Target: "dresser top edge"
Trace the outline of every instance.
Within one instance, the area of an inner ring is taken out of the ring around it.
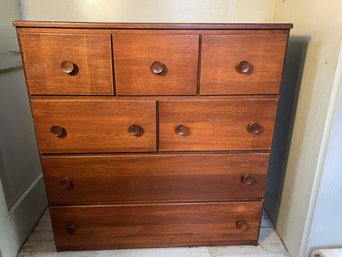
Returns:
[[[226,30],[288,30],[293,28],[293,24],[289,23],[131,23],[89,22],[73,22],[51,21],[23,21],[19,20],[17,21],[13,21],[13,25],[18,28],[22,28],[26,27],[31,28],[70,28],[81,29],[79,28],[88,29],[156,29],[171,29],[175,30],[179,29],[186,30],[205,30],[209,29]]]

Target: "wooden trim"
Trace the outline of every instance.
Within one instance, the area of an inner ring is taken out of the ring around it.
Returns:
[[[225,246],[247,246],[249,245],[256,246],[258,245],[258,241],[254,240],[246,240],[244,241],[216,241],[211,243],[209,247],[213,247],[217,246],[219,247],[224,245]],[[56,248],[57,252],[70,251],[79,251],[79,248],[77,247],[56,246]],[[175,244],[169,243],[171,244],[167,244],[159,245],[155,248],[162,248],[169,247],[167,248],[174,247],[184,247],[188,248],[190,246],[189,245],[185,243],[180,245],[179,244]],[[195,243],[195,241],[191,247],[202,247],[204,243]],[[136,249],[147,248],[143,246],[138,246],[134,247],[130,246],[129,249]],[[106,248],[100,248],[96,249],[91,249],[92,251],[95,250],[106,250]],[[117,250],[122,249],[128,249],[126,248],[113,248]],[[111,250],[113,250],[112,247]]]
[[[89,152],[85,153],[41,153],[41,159],[46,157],[51,158],[59,158],[64,157],[69,158],[75,157],[79,158],[82,157],[86,158],[91,157],[102,157],[119,156],[123,155],[130,156],[143,156],[148,155],[153,156],[168,155],[172,157],[179,155],[195,155],[193,156],[202,155],[224,155],[231,154],[229,155],[254,154],[268,154],[272,152],[268,150],[238,150],[210,151],[206,151],[175,151],[153,152],[116,152],[94,153]]]
[[[97,22],[77,22],[35,21],[14,21],[13,25],[18,28],[20,27],[53,28],[90,28],[113,29],[177,29],[190,29],[192,30],[197,29],[201,30],[202,29],[242,29],[240,30],[251,29],[273,30],[282,29],[289,29],[293,28],[293,24],[287,23],[280,23],[276,24],[272,23],[261,23],[257,24],[245,23],[198,23],[194,24],[186,23],[119,23]]]
[[[103,101],[110,100],[123,101],[132,100],[136,101],[143,100],[152,100],[156,101],[161,100],[166,100],[171,101],[175,100],[194,101],[192,100],[201,101],[224,100],[260,100],[275,99],[279,99],[279,95],[252,95],[249,94],[245,95],[212,95],[196,96],[198,95],[190,96],[173,95],[167,96],[119,96],[109,95],[105,96],[101,95],[96,95],[92,96],[88,95],[31,95],[31,100],[43,100],[47,101],[56,100],[68,100],[75,101],[73,100],[82,101],[96,101],[100,100]]]
[[[200,35],[251,35],[249,34],[257,35],[288,35],[290,30],[288,29],[234,29],[168,29],[131,29],[119,28],[115,29],[96,27],[98,28],[72,28],[62,27],[58,28],[42,27],[17,27],[16,29],[18,34],[76,34],[113,34],[118,35],[122,34],[147,35]]]

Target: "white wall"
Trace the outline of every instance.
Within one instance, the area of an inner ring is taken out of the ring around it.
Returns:
[[[194,1],[186,0],[164,0],[160,1],[150,0],[72,0],[47,1],[41,0],[21,0],[23,18],[28,20],[83,21],[150,22],[251,22],[272,22],[276,0],[198,0]]]
[[[342,175],[341,171],[342,163],[342,87],[342,45],[341,47],[340,56],[337,68],[337,74],[335,82],[337,90],[335,95],[337,96],[336,105],[336,109],[331,111],[334,113],[332,119],[332,127],[329,140],[326,157],[324,161],[323,169],[314,213],[307,248],[307,255],[314,250],[320,248],[331,248],[342,247],[342,227],[341,223],[342,211]]]
[[[319,187],[324,165],[325,155],[328,148],[328,142],[331,126],[332,110],[335,106],[336,90],[340,85],[334,83],[342,35],[342,17],[340,13],[342,9],[342,1],[336,1],[285,0],[277,2],[275,13],[275,22],[294,22],[294,28],[290,35],[295,36],[306,36],[309,40],[304,69],[300,90],[290,149],[278,218],[276,226],[279,233],[293,257],[298,257],[308,256],[308,243],[317,197],[319,193]],[[330,229],[342,230],[335,226]]]

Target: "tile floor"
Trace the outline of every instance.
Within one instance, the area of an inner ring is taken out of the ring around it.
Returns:
[[[19,253],[18,257],[286,257],[290,256],[287,252],[271,223],[264,213],[263,216],[258,246],[241,246],[219,247],[202,247],[180,248],[139,249],[129,250],[92,251],[64,252],[57,253],[54,246],[52,230],[48,211],[46,211],[35,228]]]

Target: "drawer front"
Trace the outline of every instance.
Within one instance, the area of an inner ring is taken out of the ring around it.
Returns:
[[[250,34],[252,35],[203,35],[202,42],[201,80],[200,95],[207,95],[232,94],[278,94],[279,90],[282,72],[284,56],[287,39],[287,35],[274,35],[264,36]]]
[[[102,34],[98,34],[94,35],[90,34],[86,35],[76,34],[19,34],[22,52],[24,60],[24,64],[28,87],[31,94],[79,95],[114,95],[112,74],[111,45],[110,35]]]
[[[125,34],[114,34],[114,61],[116,84],[116,91],[118,95],[196,95],[199,38],[199,35],[157,35]]]
[[[160,127],[159,132],[160,138],[159,145],[161,151],[181,151],[212,150],[270,150],[271,148],[277,104],[277,98],[262,99],[252,98],[248,99],[216,98],[215,100],[208,98],[200,100],[161,100],[159,104],[159,117]]]
[[[260,218],[262,206],[262,202],[237,202],[235,203],[171,204],[141,205],[126,205],[58,207],[50,208],[52,222],[57,250],[75,250],[98,249],[156,247],[188,246],[205,245],[222,245],[255,243],[258,236]]]
[[[79,153],[88,152],[92,153],[97,152],[135,152],[156,151],[156,105],[154,100],[138,100],[134,101],[120,100],[109,98],[105,98],[98,100],[88,98],[78,99],[61,99],[53,100],[45,98],[36,98],[31,101],[31,105],[39,148],[42,153]]]
[[[226,154],[156,155],[90,156],[66,156],[58,157],[42,156],[42,163],[49,202],[51,204],[105,203],[119,201],[171,201],[175,202],[194,201],[208,201],[238,199],[261,199],[263,196],[269,159],[269,153],[261,154]]]

